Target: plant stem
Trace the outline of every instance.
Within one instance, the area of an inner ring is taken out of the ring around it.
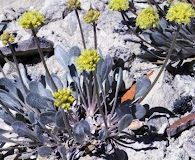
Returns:
[[[96,28],[96,24],[97,23],[93,22],[93,26],[94,34],[94,48],[97,49],[97,35]]]
[[[171,44],[171,46],[168,53],[166,58],[163,64],[163,65],[160,70],[158,74],[148,90],[147,91],[142,97],[143,98],[139,99],[138,103],[141,103],[145,98],[154,86],[158,80],[160,76],[165,68],[167,63],[170,58],[172,52],[175,46],[177,37],[178,37],[180,27],[178,25],[177,31],[175,33],[173,40]]]
[[[42,62],[45,69],[46,73],[48,76],[51,82],[51,83],[53,86],[56,92],[58,89],[55,83],[54,84],[54,80],[53,80],[49,71],[47,67],[46,63],[44,59],[43,52],[40,46],[38,38],[36,34],[35,29],[36,28],[32,27],[32,32],[36,42],[38,49],[39,54]]]
[[[127,26],[130,31],[135,35],[142,41],[149,45],[158,50],[163,50],[155,46],[148,42],[144,39],[130,27],[128,23],[125,18],[125,17],[129,18],[128,17],[124,11],[121,11],[121,14],[126,26]]]
[[[0,51],[0,56],[13,68],[16,73],[17,71],[16,67],[12,64],[10,60],[8,60],[6,56],[1,52],[3,51]]]
[[[70,137],[73,137],[72,130],[71,132],[71,127],[68,120],[67,115],[61,107],[60,108],[61,112],[65,126],[67,130]]]
[[[86,49],[86,46],[83,32],[80,19],[78,14],[78,10],[76,8],[75,10],[76,15],[78,22],[79,26],[82,39],[82,41],[84,49]]]
[[[97,95],[97,102],[98,108],[100,112],[100,113],[102,116],[106,129],[106,137],[108,133],[108,127],[104,113],[101,105],[100,100],[98,88],[98,83],[97,78],[95,70],[93,73],[94,79],[94,88]]]
[[[6,76],[1,65],[0,66],[0,70],[2,73],[4,78],[5,77],[6,79]]]
[[[24,82],[22,78],[22,77],[19,67],[18,62],[16,56],[15,50],[11,43],[8,42],[9,47],[11,50],[13,59],[16,66],[17,72],[21,81],[23,87],[25,92],[28,93],[28,90],[24,83]]]

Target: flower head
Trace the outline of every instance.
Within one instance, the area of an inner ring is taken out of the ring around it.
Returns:
[[[53,93],[53,96],[55,99],[54,105],[58,107],[60,106],[65,110],[70,110],[71,108],[72,103],[76,100],[75,99],[71,94],[72,94],[72,91],[65,88],[61,90],[57,90],[59,91]]]
[[[148,6],[148,7],[142,10],[138,15],[136,19],[136,26],[138,26],[142,29],[148,29],[153,28],[157,26],[159,22],[159,16],[156,11],[155,9],[150,6]]]
[[[77,0],[69,0],[69,1],[66,5],[67,8],[70,8],[74,10],[80,7],[81,6],[81,2]]]
[[[0,35],[0,40],[1,40],[4,46],[8,44],[9,43],[13,43],[15,39],[15,36],[12,34],[10,34],[6,31],[5,30],[1,36]]]
[[[96,66],[99,60],[100,60],[100,56],[97,54],[97,50],[84,50],[81,54],[76,60],[77,65],[78,63],[77,69],[79,70],[83,70],[94,71],[96,68]]]
[[[191,4],[183,2],[175,2],[169,9],[166,16],[166,19],[170,21],[174,21],[175,20],[178,24],[182,24],[182,23],[186,25],[187,24],[190,22],[190,18],[195,17],[195,11],[192,7]]]
[[[83,17],[86,23],[92,23],[98,20],[99,16],[100,16],[100,12],[97,10],[90,9],[87,13],[88,14],[83,15],[85,16]]]
[[[124,11],[128,9],[129,7],[129,1],[127,0],[111,0],[109,4],[109,8],[112,10],[117,11]]]
[[[22,16],[19,21],[19,24],[24,28],[29,29],[33,27],[35,28],[41,25],[44,21],[44,16],[40,13],[36,11],[27,11],[29,12],[25,12]]]

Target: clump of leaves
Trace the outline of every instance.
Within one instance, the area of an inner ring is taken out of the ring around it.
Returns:
[[[20,158],[23,159],[27,159],[33,155],[38,154],[43,157],[48,156],[56,158],[62,157],[62,159],[75,159],[85,154],[97,149],[101,146],[107,147],[111,139],[117,139],[122,131],[129,126],[134,119],[142,119],[146,116],[147,109],[136,102],[146,91],[150,85],[150,80],[145,77],[142,77],[137,84],[135,99],[130,101],[123,102],[121,105],[119,102],[120,98],[118,95],[121,83],[122,83],[122,68],[113,68],[113,59],[109,56],[103,58],[99,50],[100,59],[95,71],[80,71],[76,69],[75,59],[82,53],[77,46],[72,47],[68,52],[64,51],[59,45],[55,49],[55,56],[58,61],[64,68],[66,72],[61,78],[54,74],[51,75],[58,89],[68,88],[72,90],[73,95],[76,100],[72,105],[70,110],[64,110],[60,107],[55,107],[54,102],[55,100],[52,95],[55,89],[47,75],[36,81],[28,79],[25,72],[21,71],[24,83],[29,92],[26,92],[22,86],[21,80],[15,75],[13,79],[3,78],[0,79],[0,102],[2,106],[0,113],[0,118],[7,124],[11,126],[13,130],[10,132],[15,132],[19,136],[7,139],[4,135],[0,135],[0,142],[12,142],[19,146],[21,145],[32,150],[21,153]],[[98,89],[95,89],[96,84]],[[95,146],[91,148],[90,146]],[[7,132],[11,131],[3,131]]]

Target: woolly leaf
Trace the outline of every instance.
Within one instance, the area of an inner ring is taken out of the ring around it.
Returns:
[[[135,99],[136,99],[144,95],[149,88],[151,84],[151,81],[145,76],[142,77],[138,80],[136,84]]]
[[[69,65],[74,64],[75,64],[75,61],[78,56],[80,56],[81,52],[78,46],[74,46],[69,50],[69,54],[68,52],[70,58],[69,63]]]
[[[140,119],[144,118],[147,112],[146,108],[140,104],[136,103],[131,107],[132,113],[133,114],[135,119]]]
[[[84,127],[78,122],[74,125],[73,130],[73,134],[75,138],[76,142],[81,143],[79,144],[83,144],[84,139],[85,135]]]
[[[31,132],[28,128],[26,124],[24,122],[20,121],[14,121],[16,122],[12,123],[12,125],[11,125],[14,131],[20,136],[26,136],[30,134]]]
[[[84,129],[85,134],[90,135],[91,134],[90,130],[90,126],[88,122],[85,120],[81,120],[80,123]]]
[[[126,100],[128,101],[125,101],[119,105],[116,109],[117,116],[121,119],[124,115],[129,114],[131,114],[130,107],[132,101],[130,100]]]
[[[16,111],[18,111],[21,107],[20,103],[10,94],[2,90],[0,90],[0,101],[2,102],[3,106],[6,106],[4,107],[10,108]]]
[[[50,147],[46,146],[43,146],[39,147],[37,151],[38,151],[38,154],[42,157],[46,157],[50,155],[51,155],[51,154],[53,151],[54,150]]]
[[[108,54],[103,62],[101,69],[101,81],[103,82],[107,77],[112,69],[113,65],[113,61],[111,57],[110,57]]]
[[[123,116],[120,120],[118,124],[118,131],[119,133],[130,125],[133,119],[133,116],[131,114],[127,114]]]
[[[55,57],[60,65],[62,65],[63,69],[64,68],[67,72],[68,70],[69,57],[68,54],[61,46],[57,45],[54,50],[54,53]]]
[[[0,81],[0,88],[4,87],[7,91],[8,89],[8,92],[14,95],[17,95],[17,90],[13,82],[10,80],[6,78],[1,78]]]
[[[66,148],[65,150],[64,146],[59,146],[58,148],[58,152],[59,152],[62,158],[62,160],[66,160]]]
[[[44,112],[46,113],[41,113],[40,116],[40,122],[45,125],[48,124],[54,123],[55,121],[54,117],[55,117],[56,114],[53,112]]]
[[[45,109],[49,108],[49,107],[45,99],[44,99],[38,94],[31,92],[27,95],[26,100],[26,101],[31,107],[39,109]]]
[[[26,159],[30,159],[30,158],[34,153],[35,155],[35,151],[31,152],[25,153],[20,154],[22,155],[17,159],[23,159],[21,160]]]
[[[48,97],[52,97],[52,95],[51,91],[45,88],[41,82],[33,81],[31,81],[29,85],[29,87],[30,91],[38,94],[41,96]]]
[[[55,119],[55,123],[57,127],[61,128],[65,128],[65,126],[62,115],[61,111],[58,111],[56,114]]]

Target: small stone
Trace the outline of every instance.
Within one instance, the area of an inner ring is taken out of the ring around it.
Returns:
[[[195,141],[191,140],[187,140],[189,141],[184,142],[183,147],[184,149],[192,159],[195,159]]]
[[[34,38],[30,38],[30,39],[18,42],[19,43],[14,43],[13,46],[15,47],[16,55],[17,56],[30,56],[38,54],[37,45]],[[41,48],[43,52],[52,52],[53,50],[53,42],[50,41],[44,38],[39,38],[39,43]],[[1,47],[0,49],[2,53],[6,56],[11,56],[11,51],[8,46],[4,46],[6,47]],[[0,61],[2,58],[3,57],[0,57]]]
[[[168,136],[173,136],[179,133],[192,126],[195,125],[195,114],[189,114],[189,115],[182,118],[181,118],[172,124],[167,130],[167,132],[166,130]]]

